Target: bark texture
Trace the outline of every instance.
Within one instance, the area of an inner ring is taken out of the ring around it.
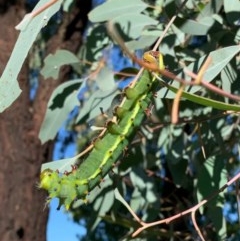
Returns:
[[[40,85],[36,99],[34,103],[29,102],[28,65],[25,63],[18,78],[20,86],[23,91],[20,97],[14,102],[12,106],[0,114],[0,211],[0,231],[1,241],[15,241],[19,240],[44,241],[46,238],[46,226],[48,214],[48,210],[44,208],[46,193],[37,189],[36,185],[39,179],[40,168],[42,163],[51,160],[52,150],[52,143],[41,145],[38,136],[40,126],[43,119],[49,97],[56,86],[67,78],[69,68],[64,68],[61,72],[61,77],[57,80],[40,80]],[[68,49],[74,52],[78,49],[81,43],[81,35],[86,19],[86,15],[91,6],[91,1],[76,1],[76,6],[70,15],[64,19],[56,35],[51,38],[47,45],[47,51],[52,52],[61,48]],[[25,12],[24,5],[24,1],[12,1],[12,5],[9,3],[3,6],[0,0],[0,21],[1,25],[0,32],[0,72],[1,74],[8,60],[14,45],[18,36],[18,32],[14,28],[21,20]],[[78,15],[78,21],[75,20]]]

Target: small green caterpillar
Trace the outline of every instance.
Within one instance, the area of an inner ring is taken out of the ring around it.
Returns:
[[[49,195],[48,202],[53,198],[58,197],[60,201],[58,206],[64,205],[66,209],[69,209],[71,205],[75,200],[80,199],[86,200],[87,194],[96,187],[112,168],[126,147],[128,146],[135,134],[137,127],[139,127],[145,116],[145,111],[151,102],[155,88],[158,83],[151,75],[152,74],[145,69],[141,77],[133,88],[129,86],[124,91],[124,96],[126,97],[122,103],[114,109],[114,114],[116,121],[110,120],[106,125],[106,131],[103,136],[97,138],[93,143],[93,149],[78,167],[79,168],[74,167],[70,173],[60,174],[58,172],[47,169],[41,173],[39,187],[48,191]],[[163,68],[162,55],[155,51],[149,51],[144,54],[144,60],[151,62],[156,61],[156,55],[159,59],[158,62],[160,67]]]

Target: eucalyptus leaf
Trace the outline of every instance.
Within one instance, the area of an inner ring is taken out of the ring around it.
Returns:
[[[219,156],[210,156],[200,168],[199,166],[198,172],[197,193],[198,201],[200,201],[207,197],[212,193],[217,190],[221,187],[227,182],[227,178],[226,173],[223,172],[224,168],[224,166],[223,162],[219,162],[218,158],[222,158]],[[219,195],[223,195],[221,192]],[[207,183],[208,185],[205,184]]]
[[[41,126],[39,137],[42,143],[44,143],[49,140],[53,140],[55,137],[60,128],[63,124],[66,119],[67,119],[68,115],[73,108],[75,106],[79,106],[79,101],[77,97],[77,92],[76,92],[71,95],[66,97],[64,103],[63,108],[50,109],[47,109],[44,120]]]
[[[41,30],[47,23],[47,22],[60,8],[62,1],[63,0],[59,0],[53,5],[47,9],[43,12],[33,18],[29,19],[22,29],[20,24],[21,31],[16,43],[12,52],[9,60],[0,79],[0,112],[4,111],[8,107],[13,103],[19,95],[20,95],[21,91],[17,82],[17,78],[20,71],[30,49],[35,41],[38,34]],[[33,11],[35,11],[42,6],[49,2],[49,0],[41,0],[35,7]]]
[[[69,113],[75,106],[79,106],[80,105],[79,101],[77,97],[79,88],[83,81],[82,79],[78,79],[76,80],[69,81],[65,83],[64,83],[55,89],[48,103],[48,107],[43,121],[40,129],[39,136],[40,139],[42,143],[44,143],[48,140],[54,139],[59,129],[65,120],[66,120]]]
[[[211,59],[211,63],[210,65],[203,76],[203,79],[208,82],[210,82],[218,75],[234,56],[240,52],[240,46],[238,45],[234,45],[236,46],[231,46],[220,49],[213,51],[208,55]],[[203,56],[203,57],[187,66],[187,69],[192,72],[197,73],[207,56]],[[176,96],[170,92],[165,88],[163,88],[158,92],[158,96],[161,98],[173,98]],[[201,89],[201,87],[199,86],[191,86],[185,89],[185,91],[190,93],[194,93]],[[179,83],[176,81],[172,81],[171,86],[176,87],[174,88],[179,88]],[[186,77],[186,81],[190,78]]]
[[[64,50],[57,50],[55,54],[50,54],[45,58],[44,62],[44,66],[40,72],[44,77],[46,79],[50,77],[57,79],[59,76],[60,67],[64,65],[70,64],[79,63],[79,59],[72,53],[70,51]]]
[[[240,14],[239,16],[240,8],[240,1],[238,0],[224,0],[224,7],[226,14],[226,16],[230,24],[240,26]]]
[[[50,169],[54,171],[58,171],[62,173],[66,172],[64,171],[70,172],[72,170],[72,166],[75,165],[78,158],[77,157],[73,157],[71,158],[67,158],[59,160],[49,162],[42,164],[41,168],[41,172],[47,169]]]
[[[77,123],[84,117],[89,114],[89,120],[95,117],[101,113],[100,107],[102,108],[104,112],[111,106],[111,103],[115,96],[116,96],[117,87],[115,84],[115,88],[110,90],[105,91],[99,90],[95,91],[90,97],[89,99],[85,101],[78,116],[76,120],[76,124]]]
[[[224,240],[226,235],[227,229],[227,227],[224,216],[222,211],[223,205],[218,202],[216,205],[217,206],[212,206],[208,207],[207,212],[208,215],[213,222],[215,228],[217,232],[216,231],[219,240]]]
[[[196,35],[206,35],[214,24],[214,19],[210,17],[202,18],[201,21],[200,21],[185,19],[178,17],[175,22],[175,25],[182,31],[187,34]]]
[[[157,37],[155,36],[141,36],[136,40],[134,40],[126,42],[126,46],[132,51],[134,51],[140,49],[144,49],[148,47],[148,46],[153,44],[156,41]]]
[[[135,11],[133,12],[128,12],[123,15],[115,17],[115,18],[111,20],[116,24],[118,24],[119,29],[120,27],[121,32],[128,36],[130,38],[135,39],[139,37],[144,27],[148,25],[157,25],[158,21],[155,20],[143,14],[137,13]]]
[[[149,6],[141,0],[130,0],[132,1],[126,0],[120,0],[122,1],[116,0],[111,0],[113,1],[108,1],[99,6],[91,11],[88,16],[90,21],[93,22],[101,22],[113,19],[117,16],[120,16],[130,12],[139,13]]]
[[[116,86],[113,73],[109,68],[105,67],[101,69],[101,70],[97,76],[95,80],[100,90],[105,91],[111,90],[116,87]]]
[[[91,226],[91,231],[95,230],[95,229],[101,220],[101,216],[107,215],[106,214],[112,206],[114,202],[114,192],[111,190],[110,190],[103,196],[101,196],[95,201],[93,206],[94,210],[96,210],[98,214],[98,218],[95,221]]]

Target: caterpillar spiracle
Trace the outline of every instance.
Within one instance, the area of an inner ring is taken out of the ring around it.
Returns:
[[[114,114],[116,121],[108,121],[106,125],[106,130],[103,136],[97,138],[93,143],[93,149],[88,155],[78,166],[73,168],[71,172],[66,174],[59,174],[58,172],[48,169],[44,170],[41,174],[39,187],[46,190],[49,195],[47,202],[56,197],[59,198],[59,209],[63,204],[68,211],[74,201],[80,199],[85,200],[88,193],[96,187],[112,168],[114,164],[122,154],[124,150],[130,143],[134,136],[137,129],[142,122],[145,116],[145,112],[152,100],[154,90],[155,90],[158,83],[148,70],[144,70],[143,74],[133,87],[129,86],[125,89],[123,93],[125,97],[122,103],[114,108]],[[143,59],[151,63],[154,61],[163,69],[162,55],[156,51],[149,51],[144,54]]]

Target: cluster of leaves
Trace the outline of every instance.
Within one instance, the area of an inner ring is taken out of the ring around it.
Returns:
[[[130,215],[128,211],[124,212],[122,204],[114,200],[113,187],[117,187],[135,212],[146,222],[151,222],[169,217],[187,209],[203,199],[214,193],[227,182],[227,178],[234,175],[239,162],[239,155],[238,151],[239,140],[238,115],[233,112],[226,113],[227,107],[213,106],[209,101],[205,104],[201,102],[201,97],[206,97],[212,100],[231,105],[232,101],[200,87],[188,87],[188,93],[195,93],[198,98],[194,101],[190,98],[182,99],[180,104],[178,125],[171,125],[171,108],[175,94],[164,87],[158,91],[152,116],[141,128],[142,137],[140,141],[138,137],[124,157],[111,179],[107,179],[95,201],[91,205],[74,210],[75,219],[78,220],[83,217],[87,219],[89,233],[87,237],[93,240],[119,240],[125,231],[126,238],[139,224]],[[239,3],[235,1],[189,1],[181,11],[160,45],[160,50],[163,54],[165,63],[169,70],[183,76],[183,66],[196,73],[207,55],[211,52],[212,64],[205,73],[204,79],[228,92],[239,94],[239,88],[237,80],[239,76],[239,60],[236,56],[240,50],[238,44],[240,35],[239,28]],[[89,15],[90,21],[94,22],[88,33],[85,49],[85,57],[91,61],[95,61],[111,52],[111,45],[104,23],[109,20],[117,24],[118,30],[130,51],[149,49],[152,45],[163,32],[168,20],[179,10],[176,1],[151,1],[144,3],[140,1],[109,1],[92,11]],[[234,240],[239,238],[238,233],[223,215],[223,208],[229,199],[234,200],[234,192],[219,195],[205,206],[200,208],[197,218],[200,228],[208,240],[222,240],[229,236]],[[194,240],[198,238],[189,217],[183,217],[178,221],[146,231],[139,236],[139,240],[164,240],[172,238],[180,240]],[[100,81],[109,80],[109,72],[105,77],[101,76]],[[86,112],[93,118],[91,106]],[[171,81],[171,85],[177,87],[178,83]],[[151,8],[146,3],[153,4],[155,8]],[[105,103],[100,102],[100,106],[105,107]],[[119,69],[124,73],[128,69]],[[96,228],[96,232],[90,232]],[[90,99],[95,97],[91,95]]]
[[[227,178],[235,175],[239,162],[239,118],[235,111],[239,111],[239,104],[199,86],[190,86],[184,90],[190,94],[181,99],[179,110],[179,121],[177,125],[171,125],[171,109],[176,94],[166,87],[160,89],[157,93],[152,114],[142,126],[138,135],[123,157],[120,163],[101,185],[101,189],[92,191],[89,198],[92,202],[79,208],[78,202],[72,210],[75,221],[85,218],[89,232],[86,240],[118,240],[122,238],[131,239],[129,235],[139,226],[121,202],[115,201],[114,188],[117,188],[136,214],[146,223],[170,217],[187,209],[217,191],[227,182]],[[212,62],[202,78],[224,90],[239,96],[239,76],[240,4],[238,0],[187,1],[185,5],[179,9],[178,1],[170,0],[149,0],[144,2],[140,0],[111,0],[93,10],[89,15],[89,19],[92,23],[88,30],[85,44],[76,55],[62,49],[44,59],[45,64],[41,72],[43,76],[57,78],[62,65],[71,64],[76,75],[88,77],[71,80],[59,86],[54,92],[49,102],[46,114],[39,136],[42,142],[55,138],[58,130],[71,111],[77,106],[79,112],[73,122],[74,129],[79,131],[79,138],[88,136],[85,141],[79,140],[79,150],[93,137],[91,131],[85,123],[98,117],[100,107],[106,112],[112,109],[118,99],[120,74],[114,75],[114,71],[135,74],[130,67],[122,70],[121,61],[115,59],[110,63],[110,57],[115,46],[106,29],[105,22],[110,21],[115,23],[128,48],[141,54],[146,49],[151,49],[152,44],[161,36],[169,20],[177,13],[177,17],[161,43],[160,50],[164,57],[165,64],[170,71],[188,80],[183,68],[184,65],[190,71],[197,73],[207,55],[211,54]],[[60,0],[44,13],[34,17],[31,21],[23,21],[18,27],[21,32],[10,60],[1,78],[0,95],[0,110],[4,111],[21,93],[17,83],[17,76],[21,66],[40,29],[46,24],[46,17],[50,18],[59,8],[62,2]],[[198,224],[207,240],[222,240],[228,237],[236,241],[240,235],[229,219],[223,216],[223,206],[227,203],[234,206],[235,196],[234,191],[219,195],[205,206],[200,208],[197,217]],[[197,234],[189,217],[185,216],[169,224],[148,229],[134,240],[197,240]],[[78,158],[67,159],[43,165],[43,169],[48,168],[68,171]],[[163,77],[165,81],[177,91],[179,83]],[[46,4],[49,0],[40,0],[37,7]],[[86,67],[88,62],[92,63],[91,67]],[[71,1],[64,1],[70,5]]]
[[[164,87],[158,91],[152,116],[141,128],[142,139],[136,138],[135,143],[129,149],[113,175],[106,179],[100,190],[94,190],[89,199],[94,201],[87,206],[83,206],[72,210],[75,220],[86,218],[89,233],[87,237],[93,240],[118,240],[122,235],[131,233],[138,225],[134,219],[130,219],[128,211],[123,212],[122,204],[115,201],[113,190],[116,186],[128,201],[131,207],[144,221],[149,222],[172,216],[186,209],[215,192],[227,182],[227,177],[233,175],[235,168],[238,164],[239,154],[237,150],[239,134],[238,125],[238,116],[233,113],[227,115],[225,111],[229,110],[226,106],[230,104],[230,110],[238,111],[239,105],[231,105],[231,101],[199,87],[192,87],[187,89],[188,93],[195,93],[197,97],[193,104],[192,98],[182,99],[180,104],[178,125],[171,125],[171,108],[175,94]],[[239,76],[237,71],[239,60],[235,57],[240,51],[238,44],[239,38],[238,20],[236,13],[236,0],[230,4],[225,1],[213,1],[208,3],[201,1],[188,1],[161,43],[160,50],[163,54],[165,63],[169,70],[183,76],[183,66],[196,73],[207,55],[211,52],[212,64],[205,73],[204,78],[228,92],[239,94],[236,81]],[[56,78],[61,64],[72,64],[74,69],[84,69],[79,67],[79,58],[84,62],[90,61],[98,64],[100,59],[109,58],[112,53],[112,45],[104,23],[109,20],[117,23],[118,29],[127,46],[131,51],[149,48],[162,33],[168,21],[177,10],[176,1],[151,1],[156,6],[152,9],[145,3],[137,0],[131,1],[108,1],[94,10],[89,14],[89,18],[94,24],[89,28],[85,46],[79,51],[78,57],[63,50],[47,58],[42,73],[45,77],[51,76]],[[93,78],[77,79],[66,83],[58,87],[53,95],[41,130],[40,137],[43,142],[54,137],[59,127],[69,112],[76,104],[81,109],[74,122],[78,126],[98,116],[100,106],[105,111],[114,106],[113,99],[118,93],[113,71],[107,65]],[[222,208],[231,194],[220,194],[207,205],[199,210],[198,220],[204,233],[209,240],[221,240],[228,236],[227,231],[226,220],[222,213]],[[191,224],[189,217],[184,217],[183,220],[158,228],[148,230],[141,234],[140,239],[153,239],[164,240],[173,236],[181,240],[197,238],[196,232]],[[77,161],[73,158],[57,163],[51,163],[51,168],[59,169],[64,168]],[[210,100],[218,101],[225,106],[212,106]],[[203,106],[197,103],[202,103],[201,97],[207,97],[209,101]],[[118,65],[115,70],[128,73],[130,69],[122,69]],[[89,131],[80,129],[79,136],[86,135]],[[167,81],[173,86],[178,87],[179,83]],[[82,93],[86,95],[81,100],[81,106],[78,100]],[[93,65],[88,72],[96,70]],[[85,144],[80,137],[81,145]],[[50,124],[54,122],[55,128]]]

